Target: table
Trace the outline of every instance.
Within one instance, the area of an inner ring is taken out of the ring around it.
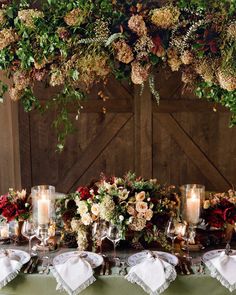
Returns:
[[[227,295],[229,294],[236,295],[236,291],[231,293],[216,280],[206,275],[190,275],[188,276],[178,276],[177,278],[163,294],[164,295],[200,295],[204,294],[219,295]],[[37,274],[25,275],[21,273],[19,276],[0,291],[0,295],[61,295],[66,295],[67,293],[56,291],[56,282],[52,275],[41,275]],[[81,293],[83,295],[100,295],[98,294],[107,295],[145,295],[146,293],[137,285],[132,284],[120,276],[98,276],[96,282]]]
[[[178,275],[176,280],[170,284],[170,287],[162,294],[167,295],[230,295],[228,294],[236,295],[236,291],[230,292],[220,284],[217,280],[212,278],[207,274],[196,274],[192,275]],[[65,295],[68,293],[56,291],[56,286],[57,284],[55,279],[51,274],[47,275],[35,274],[28,274],[20,273],[16,278],[0,291],[0,295]],[[113,272],[114,275],[102,276],[95,275],[97,281],[79,294],[86,295],[146,295],[142,288],[129,282],[124,278],[116,274],[115,268],[114,267]],[[128,250],[124,251],[118,251],[119,257],[125,257],[134,253],[134,250]],[[55,252],[50,252],[51,258],[66,251],[72,251],[77,249],[61,249]],[[27,251],[27,246],[13,247],[15,246],[1,246],[4,248],[13,248]]]

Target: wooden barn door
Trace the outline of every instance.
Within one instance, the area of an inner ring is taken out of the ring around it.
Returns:
[[[231,184],[236,183],[236,129],[228,129],[229,113],[223,108],[217,107],[217,112],[213,112],[213,105],[206,102],[197,100],[189,93],[182,93],[182,85],[179,78],[179,74],[163,75],[159,74],[156,83],[161,96],[160,106],[158,107],[147,86],[140,97],[140,88],[122,84],[111,78],[104,93],[110,98],[104,102],[97,96],[98,90],[96,86],[90,96],[89,101],[84,104],[84,109],[79,119],[76,133],[69,137],[65,149],[61,154],[55,153],[56,138],[52,128],[53,114],[42,116],[37,113],[26,114],[20,111],[20,138],[22,186],[28,188],[39,183],[49,183],[55,185],[59,192],[68,192],[73,190],[79,185],[85,185],[92,179],[97,179],[101,172],[110,175],[121,176],[128,171],[135,171],[137,175],[149,178],[154,177],[163,183],[181,184],[186,183],[201,183],[206,185],[208,189],[217,190],[227,189]],[[42,99],[46,99],[51,93],[40,88],[38,92]],[[106,114],[103,114],[103,108],[106,108]]]

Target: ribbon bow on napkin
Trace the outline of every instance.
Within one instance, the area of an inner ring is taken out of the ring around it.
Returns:
[[[144,290],[151,295],[157,295],[165,291],[169,287],[170,283],[176,279],[176,272],[174,267],[170,264],[164,261],[157,257],[155,257],[149,253],[148,253],[147,257],[140,263],[132,267],[126,277],[126,279],[132,283],[136,283],[141,286]]]
[[[22,266],[22,264],[18,261],[20,260],[18,256],[12,255],[11,254],[11,253],[6,252],[2,252],[0,255],[0,289],[4,287],[5,286],[17,276]]]
[[[58,284],[56,290],[60,290],[64,289],[69,295],[76,295],[78,294],[90,285],[96,280],[93,275],[93,271],[91,265],[84,259],[78,255],[73,256],[64,263],[55,265],[54,268],[51,269],[52,273],[56,279]]]
[[[236,288],[236,275],[235,271],[236,267],[236,256],[234,255],[228,255],[224,250],[220,255],[216,257],[211,259],[205,263],[209,270],[212,277],[217,279],[224,286],[231,292],[235,290]]]

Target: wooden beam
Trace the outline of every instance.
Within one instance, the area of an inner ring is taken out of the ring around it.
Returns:
[[[0,137],[0,193],[6,193],[9,188],[21,189],[20,159],[19,144],[19,137],[18,114],[18,104],[11,101],[11,100],[8,94],[6,93],[4,103],[0,103],[0,124],[1,128]],[[2,81],[8,85],[12,84],[9,79],[8,80],[1,70],[0,75]]]
[[[180,125],[171,114],[158,114],[157,119],[166,130],[174,139],[179,145],[186,154],[193,162],[199,169],[204,176],[210,181],[217,190],[224,190],[229,187],[231,187],[230,183],[210,160],[206,155],[200,148],[191,138]]]
[[[177,113],[182,112],[207,113],[215,111],[218,112],[225,113],[229,113],[229,110],[219,104],[209,102],[202,100],[189,99],[189,100],[185,99],[185,100],[181,99],[177,100],[169,99],[163,99],[161,98],[159,107],[155,101],[153,103],[153,111],[156,113]]]
[[[66,175],[62,179],[58,181],[56,187],[58,191],[69,192],[78,181],[83,175],[92,165],[95,161],[124,126],[131,119],[133,115],[132,113],[128,114],[123,114],[122,116],[118,114],[114,114],[109,122],[104,126],[103,130],[99,133],[97,135],[92,141],[82,154],[79,161],[74,164]]]
[[[31,144],[31,140],[30,119],[30,114],[24,111],[22,106],[20,106],[19,109],[19,124],[20,134],[19,138],[20,142],[21,168],[21,177],[22,187],[28,190],[32,187],[32,165],[31,161],[32,161]]]
[[[146,178],[151,178],[153,173],[152,164],[152,96],[149,89],[148,85],[145,85],[144,90],[142,95],[140,95],[140,88],[138,87],[135,88],[135,102],[134,100],[135,117],[135,171],[137,175],[141,175]]]

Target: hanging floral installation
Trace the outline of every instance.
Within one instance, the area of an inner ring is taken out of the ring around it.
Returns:
[[[54,122],[58,137],[58,148],[62,149],[66,139],[66,135],[73,130],[73,123],[69,116],[68,105],[73,104],[80,114],[81,103],[95,83],[106,82],[109,76],[114,75],[118,80],[127,79],[134,83],[142,86],[147,82],[154,97],[159,104],[160,97],[156,89],[154,76],[163,68],[168,66],[173,71],[182,71],[182,82],[196,93],[198,97],[217,102],[230,109],[232,113],[231,125],[236,124],[236,2],[229,0],[220,1],[188,0],[167,1],[164,6],[157,1],[83,0],[46,0],[39,6],[26,0],[14,0],[1,5],[0,16],[0,69],[6,71],[9,77],[13,79],[13,86],[9,88],[1,82],[1,96],[8,90],[12,100],[16,101],[21,100],[26,111],[37,109],[42,110],[52,108],[57,110],[58,116]],[[51,98],[46,105],[41,103],[34,95],[34,86],[38,81],[43,82],[47,85],[59,88],[58,94]]]

